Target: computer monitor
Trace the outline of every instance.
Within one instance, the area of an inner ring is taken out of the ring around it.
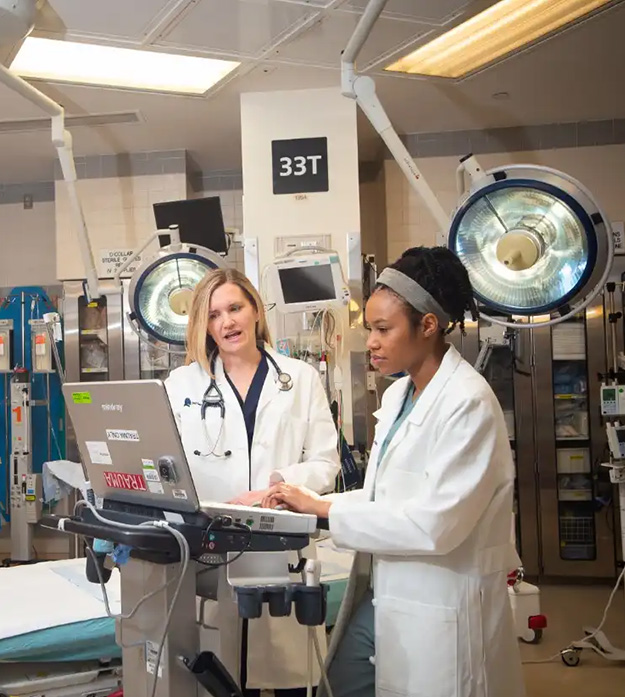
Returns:
[[[228,250],[228,245],[219,197],[205,197],[205,198],[155,203],[153,206],[156,224],[158,230],[166,230],[173,225],[178,225],[181,242],[204,247],[221,254],[226,254]],[[160,238],[162,245],[170,243],[163,234]]]
[[[344,280],[338,254],[311,254],[303,256],[293,256],[276,260],[270,267],[272,282],[273,297],[279,310],[284,313],[319,311],[347,304],[349,297],[349,292]]]

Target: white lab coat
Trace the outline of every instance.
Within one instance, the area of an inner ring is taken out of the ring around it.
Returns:
[[[186,398],[198,404],[210,382],[210,376],[196,363],[173,370],[165,383],[197,491],[200,500],[229,501],[245,491],[267,489],[275,480],[302,485],[320,493],[332,490],[340,467],[337,449],[337,434],[319,376],[313,367],[301,361],[282,356],[267,348],[282,370],[293,378],[291,391],[280,391],[276,382],[276,371],[270,361],[257,408],[250,463],[247,434],[241,407],[225,376],[222,361],[218,358],[215,364],[215,378],[225,401],[225,417],[222,425],[219,408],[208,407],[205,424],[201,422],[199,405],[184,406]],[[307,629],[297,623],[294,614],[288,618],[272,618],[265,607],[262,617],[249,623],[247,687],[256,689],[293,688],[305,686],[307,674]],[[197,456],[193,452],[210,453],[220,435],[213,456]],[[315,554],[311,545],[303,553],[309,558]],[[230,449],[231,456],[222,456]]]
[[[329,651],[330,662],[355,606],[368,584],[371,559],[373,564],[376,658],[376,697],[522,697],[524,691],[518,647],[507,592],[506,574],[520,564],[511,537],[514,471],[504,419],[493,392],[483,378],[450,345],[440,367],[395,436],[381,462],[377,462],[379,450],[402,405],[409,378],[400,379],[384,393],[363,491],[336,495],[330,514],[330,531],[337,546],[358,551]]]

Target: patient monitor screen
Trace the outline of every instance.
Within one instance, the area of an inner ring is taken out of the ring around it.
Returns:
[[[279,269],[279,276],[285,304],[302,303],[337,299],[331,263],[318,265]]]

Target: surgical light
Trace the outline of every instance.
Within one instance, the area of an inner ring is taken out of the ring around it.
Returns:
[[[613,243],[611,227],[590,194],[579,182],[565,174],[545,167],[517,165],[482,173],[478,167],[473,167],[472,188],[464,195],[452,221],[448,245],[459,257],[467,269],[477,298],[483,306],[510,318],[514,316],[529,317],[536,323],[538,315],[547,315],[546,323],[553,324],[585,308],[607,280],[613,257]]]
[[[412,52],[389,66],[388,71],[452,78],[462,77],[569,24],[610,3],[610,0],[500,0],[491,6]]]
[[[131,312],[129,316],[138,332],[143,331],[149,341],[162,342],[180,350],[184,346],[192,295],[195,287],[208,271],[225,266],[222,258],[217,254],[205,248],[181,244],[162,247],[156,256],[150,259],[134,273],[130,284],[129,297]]]

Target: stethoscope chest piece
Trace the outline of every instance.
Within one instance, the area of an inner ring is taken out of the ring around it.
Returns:
[[[277,376],[277,380],[280,391],[290,391],[293,387],[293,381],[290,375],[286,373],[280,371]]]

